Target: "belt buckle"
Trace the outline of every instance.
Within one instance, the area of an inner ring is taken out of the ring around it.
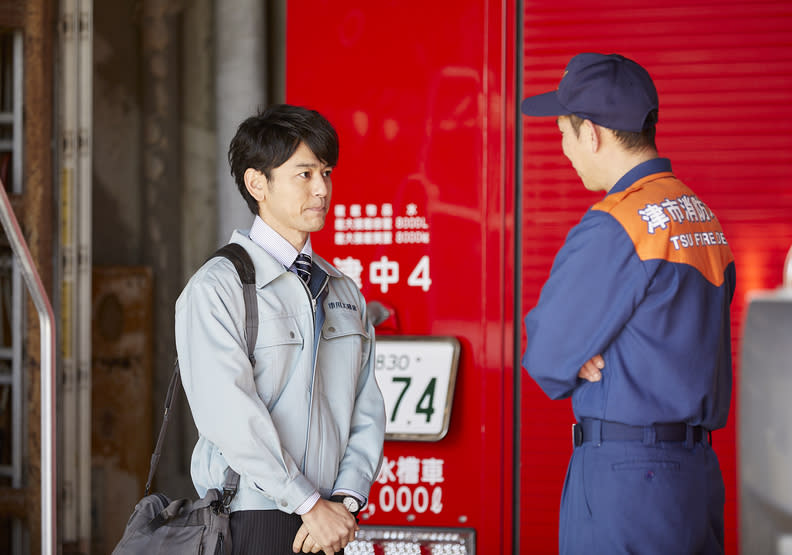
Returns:
[[[572,425],[572,438],[574,447],[578,447],[582,445],[583,441],[583,429],[582,425],[576,423]]]

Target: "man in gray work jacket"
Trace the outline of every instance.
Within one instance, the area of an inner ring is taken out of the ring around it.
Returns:
[[[382,460],[385,420],[383,399],[374,377],[374,331],[367,318],[365,301],[355,283],[312,251],[310,233],[322,229],[330,205],[331,173],[338,160],[338,136],[328,121],[315,111],[288,105],[276,105],[243,121],[231,143],[228,158],[237,186],[255,217],[250,231],[235,231],[230,240],[245,247],[255,266],[259,326],[253,368],[246,353],[244,304],[240,279],[231,262],[219,257],[209,260],[193,276],[176,302],[176,342],[184,387],[200,437],[192,455],[191,477],[200,496],[209,488],[221,489],[229,466],[241,475],[239,488],[231,506],[231,532],[234,554],[286,554],[294,551],[336,553],[355,537],[357,512],[364,506]]]

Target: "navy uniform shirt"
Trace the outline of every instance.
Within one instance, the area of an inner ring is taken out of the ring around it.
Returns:
[[[551,399],[571,397],[577,420],[587,417],[638,425],[678,421],[713,429],[724,427],[729,411],[732,383],[730,331],[730,305],[736,281],[733,256],[717,218],[697,196],[672,174],[669,160],[660,158],[641,163],[620,179],[602,201],[594,205],[569,233],[555,260],[536,307],[525,316],[527,346],[521,363]],[[589,382],[576,376],[584,362],[601,353],[605,362],[601,382]]]

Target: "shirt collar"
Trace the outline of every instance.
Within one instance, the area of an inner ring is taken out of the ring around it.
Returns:
[[[634,167],[618,180],[608,193],[609,194],[617,193],[623,191],[637,181],[649,175],[657,173],[672,171],[670,159],[664,158],[655,158],[644,162]]]
[[[298,253],[294,246],[279,234],[256,214],[253,224],[249,233],[249,238],[263,249],[286,268],[291,267],[297,257]],[[312,250],[310,234],[301,252],[306,254],[312,257]]]

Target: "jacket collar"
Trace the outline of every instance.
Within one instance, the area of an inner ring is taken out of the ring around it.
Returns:
[[[672,172],[670,159],[658,157],[641,163],[634,167],[618,180],[610,190],[607,195],[622,192],[639,180],[649,175],[664,172]]]
[[[256,276],[256,287],[260,288],[265,286],[278,277],[288,271],[285,267],[272,256],[248,237],[247,233],[236,229],[231,236],[230,242],[239,244],[245,248],[250,255],[254,265]],[[338,270],[314,252],[312,259],[313,264],[329,276],[335,278],[339,278],[343,275]]]

